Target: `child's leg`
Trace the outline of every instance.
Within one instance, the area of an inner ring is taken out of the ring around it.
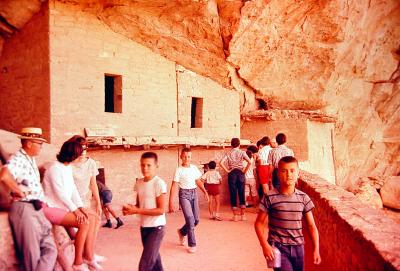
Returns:
[[[214,196],[215,202],[215,211],[216,217],[220,218],[219,210],[220,208],[220,196],[219,194]]]
[[[196,247],[196,241],[194,231],[194,227],[199,223],[198,216],[198,211],[196,215],[196,210],[194,202],[197,195],[195,190],[191,189],[180,189],[179,194],[179,202],[185,218],[185,225],[180,229],[180,233],[184,236],[188,235],[188,243],[189,247]],[[197,209],[198,210],[198,206]]]
[[[107,204],[107,209],[112,216],[116,219],[118,218],[118,217],[113,209],[112,208],[110,203],[108,206]]]
[[[237,187],[239,199],[239,203],[241,211],[241,215],[244,215],[245,207],[246,209],[245,200],[245,175],[240,171],[239,173],[238,171],[238,176]]]
[[[236,170],[234,170],[228,173],[228,181],[230,197],[230,201],[233,214],[235,217],[236,213],[235,211],[237,208],[237,190],[236,181],[237,183],[236,174]]]
[[[107,220],[110,220],[110,214],[107,208],[107,206],[102,206],[103,212]]]
[[[208,203],[210,218],[213,218],[214,217],[213,210],[213,196],[210,196],[209,203]]]
[[[145,228],[141,227],[141,237],[143,246],[143,250],[141,258],[139,264],[139,271],[156,270],[163,270],[161,259],[159,251],[161,244],[163,238],[165,234],[164,226],[158,226],[160,227]]]

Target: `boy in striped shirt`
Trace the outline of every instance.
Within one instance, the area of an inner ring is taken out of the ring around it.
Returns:
[[[281,159],[278,164],[278,175],[280,182],[280,188],[275,188],[267,192],[260,203],[260,209],[255,224],[255,229],[266,260],[270,261],[274,260],[274,256],[272,244],[281,251],[281,271],[289,270],[300,271],[304,270],[304,239],[302,231],[302,218],[305,217],[313,244],[313,254],[314,264],[319,264],[321,261],[319,250],[319,234],[312,213],[314,205],[308,195],[301,191],[295,188],[299,173],[298,161],[293,156],[286,156]],[[264,239],[267,234],[268,242]],[[265,227],[267,223],[269,227]]]

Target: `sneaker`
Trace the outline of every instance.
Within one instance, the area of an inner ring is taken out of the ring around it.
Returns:
[[[217,216],[215,216],[215,220],[218,221],[223,221],[223,219],[221,217]]]
[[[233,215],[232,219],[230,220],[236,222],[239,220],[237,215]]]
[[[84,260],[84,261],[91,270],[100,271],[104,270],[103,269],[101,265],[93,259],[92,261]]]
[[[81,264],[79,265],[73,265],[72,268],[73,271],[90,271],[87,265],[85,264]]]
[[[179,239],[179,244],[183,246],[185,245],[185,236],[181,234],[183,233],[180,232],[180,229],[177,230],[177,231]]]
[[[107,222],[101,227],[105,227],[112,228],[112,225],[111,220],[107,220]]]
[[[115,228],[116,229],[117,229],[125,224],[123,222],[120,218],[115,219],[117,220],[117,224]]]
[[[190,247],[187,249],[188,253],[195,253],[196,251],[196,247]]]
[[[105,262],[107,259],[107,257],[95,254],[94,253],[94,257],[93,257],[96,262],[101,263]]]
[[[241,215],[241,221],[247,221],[247,219],[246,215]]]

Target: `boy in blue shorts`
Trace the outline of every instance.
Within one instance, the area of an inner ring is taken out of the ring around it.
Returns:
[[[304,239],[302,231],[302,218],[305,217],[313,244],[313,254],[314,264],[319,264],[321,261],[319,250],[319,234],[312,213],[314,205],[308,195],[301,191],[295,188],[299,173],[298,161],[293,156],[286,156],[281,159],[278,164],[278,175],[280,183],[280,187],[267,191],[260,203],[260,209],[255,224],[255,230],[265,257],[267,261],[273,261],[275,257],[272,246],[278,248],[281,254],[281,266],[280,271],[304,271]],[[268,242],[264,237],[268,235]],[[268,227],[265,226],[268,222]]]

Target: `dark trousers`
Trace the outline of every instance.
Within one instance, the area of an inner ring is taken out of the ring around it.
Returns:
[[[240,209],[241,208],[245,208],[245,174],[239,169],[234,169],[228,173],[228,180],[230,196],[230,201],[232,209],[236,209],[237,207],[237,194],[239,198]]]
[[[275,242],[275,246],[280,250],[281,254],[281,268],[274,269],[274,270],[283,271],[303,271],[304,269],[304,245],[283,245]]]
[[[165,230],[164,226],[158,226],[156,227],[141,227],[140,231],[141,233],[141,238],[143,246],[143,250],[139,264],[139,271],[163,271],[161,259],[159,251],[161,244],[163,238],[165,234]]]

